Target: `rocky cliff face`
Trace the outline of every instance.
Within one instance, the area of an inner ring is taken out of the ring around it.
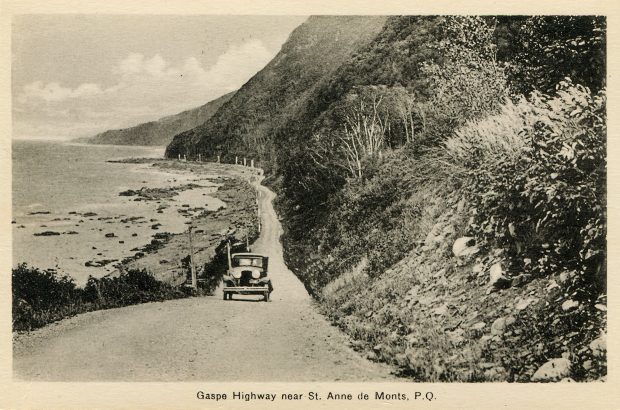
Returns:
[[[174,135],[195,127],[203,123],[213,116],[221,106],[229,100],[235,94],[232,92],[207,103],[199,107],[153,121],[137,125],[133,127],[106,131],[89,138],[83,139],[81,141],[94,144],[138,145],[165,146],[171,142]]]

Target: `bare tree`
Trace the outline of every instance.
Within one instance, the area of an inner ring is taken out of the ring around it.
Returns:
[[[363,160],[368,157],[372,157],[380,154],[385,145],[385,138],[389,122],[389,112],[380,110],[383,99],[383,96],[373,90],[370,94],[368,103],[363,96],[359,98],[359,102],[351,107],[345,117],[344,131],[339,137],[348,169],[354,178],[361,178],[363,173]]]
[[[415,124],[414,115],[417,109],[418,109],[416,100],[414,94],[408,91],[403,86],[394,86],[391,90],[392,107],[402,123],[405,134],[405,142],[412,142],[415,138]]]

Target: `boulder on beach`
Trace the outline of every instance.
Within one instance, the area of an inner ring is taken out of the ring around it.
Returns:
[[[43,232],[35,233],[32,235],[37,236],[56,236],[61,234],[59,232],[51,231],[45,231]]]
[[[60,235],[60,232],[48,231],[45,231],[41,232],[37,232],[32,235],[36,236],[53,236]]]
[[[103,259],[101,260],[96,261],[94,260],[85,262],[85,266],[88,267],[102,267],[113,262],[119,261],[116,259]]]

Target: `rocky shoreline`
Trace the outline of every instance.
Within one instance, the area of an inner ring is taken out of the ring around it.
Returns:
[[[189,217],[193,226],[192,239],[194,250],[194,263],[197,268],[199,278],[204,279],[217,273],[215,272],[205,272],[205,266],[210,264],[217,255],[218,251],[227,241],[239,245],[251,242],[258,236],[256,194],[247,179],[251,174],[242,169],[232,170],[218,164],[202,163],[189,163],[168,161],[155,163],[152,165],[165,169],[189,170],[199,176],[203,176],[218,185],[217,190],[209,195],[222,201],[225,205],[213,210],[182,205],[176,212]],[[119,267],[123,269],[145,269],[153,274],[157,279],[173,285],[180,285],[188,279],[189,234],[186,229],[184,233],[173,233],[163,232],[155,234],[152,242],[137,250],[134,255],[123,260]],[[141,190],[135,195],[146,200],[153,200],[152,196],[153,192],[148,190]],[[192,183],[183,187],[192,190]],[[170,191],[159,193],[165,197]],[[216,175],[225,171],[225,175]]]
[[[129,158],[106,161],[110,163],[133,164],[154,173],[157,179],[141,181],[142,185],[118,191],[115,208],[74,209],[68,212],[56,212],[45,209],[12,218],[15,233],[33,238],[28,257],[36,256],[37,249],[53,249],[60,263],[53,269],[76,279],[76,283],[81,287],[88,275],[96,277],[112,277],[132,269],[145,269],[157,279],[175,286],[184,284],[189,270],[188,264],[189,246],[188,229],[190,221],[193,227],[194,262],[203,276],[207,275],[204,266],[210,263],[224,242],[241,243],[251,242],[257,235],[257,215],[256,192],[247,181],[258,173],[256,169],[209,163],[191,163],[153,158]],[[17,259],[30,265],[45,269],[53,268],[48,263]]]

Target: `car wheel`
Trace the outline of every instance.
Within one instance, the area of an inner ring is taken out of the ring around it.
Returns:
[[[267,302],[269,301],[269,292],[265,292],[264,295],[264,301]]]
[[[229,297],[229,296],[228,292],[224,292],[223,295],[223,300],[227,300]]]

